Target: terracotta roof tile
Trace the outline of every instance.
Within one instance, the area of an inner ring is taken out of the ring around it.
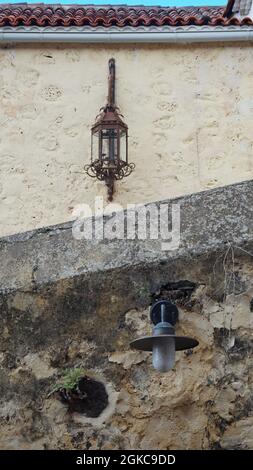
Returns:
[[[7,26],[15,27],[20,26],[30,26],[35,25],[40,27],[51,26],[83,26],[87,25],[92,27],[103,26],[105,27],[116,26],[120,27],[129,26],[135,27],[140,26],[162,26],[167,25],[171,26],[206,25],[215,26],[220,25],[225,26],[235,24],[233,25],[253,24],[252,20],[245,18],[241,21],[235,18],[226,18],[224,15],[225,7],[169,7],[149,6],[105,5],[101,6],[89,5],[68,5],[54,4],[50,5],[41,3],[33,4],[20,3],[18,4],[0,4],[0,27]]]

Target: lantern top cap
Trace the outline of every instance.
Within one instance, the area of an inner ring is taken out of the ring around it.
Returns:
[[[92,127],[92,131],[94,131],[98,128],[111,126],[120,127],[127,131],[128,127],[121,118],[120,115],[116,109],[112,110],[105,106],[100,113],[97,118],[96,121]]]

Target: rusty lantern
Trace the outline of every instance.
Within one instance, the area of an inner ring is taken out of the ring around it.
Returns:
[[[105,181],[108,191],[108,200],[112,201],[113,197],[115,180],[120,180],[125,177],[130,175],[135,167],[134,163],[128,163],[128,127],[123,121],[122,116],[115,104],[115,61],[112,57],[109,61],[108,96],[107,104],[101,110],[94,124],[91,129],[91,164],[85,165],[84,169],[88,175],[101,181]]]

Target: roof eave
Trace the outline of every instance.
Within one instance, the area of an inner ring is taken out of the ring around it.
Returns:
[[[165,27],[129,27],[121,28],[113,26],[109,28],[99,27],[95,28],[87,26],[83,27],[47,27],[41,28],[36,26],[26,27],[22,26],[14,27],[6,27],[0,28],[0,42],[15,43],[41,43],[45,42],[72,43],[181,43],[222,42],[245,41],[251,41],[253,37],[253,25],[248,25],[240,26],[236,25],[226,26],[192,26]]]

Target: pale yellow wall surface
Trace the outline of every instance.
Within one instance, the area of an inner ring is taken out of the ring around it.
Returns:
[[[248,44],[237,44],[227,45],[162,46],[62,46],[23,46],[0,48],[0,236],[25,231],[37,227],[64,222],[73,218],[72,209],[78,204],[93,203],[95,195],[106,195],[105,186],[84,174],[82,166],[90,160],[90,128],[101,106],[106,103],[107,87],[108,59],[115,56],[117,71],[117,102],[129,127],[129,160],[136,164],[136,169],[131,176],[118,183],[114,201],[120,204],[150,202],[253,178],[252,150],[253,82],[253,48]]]

